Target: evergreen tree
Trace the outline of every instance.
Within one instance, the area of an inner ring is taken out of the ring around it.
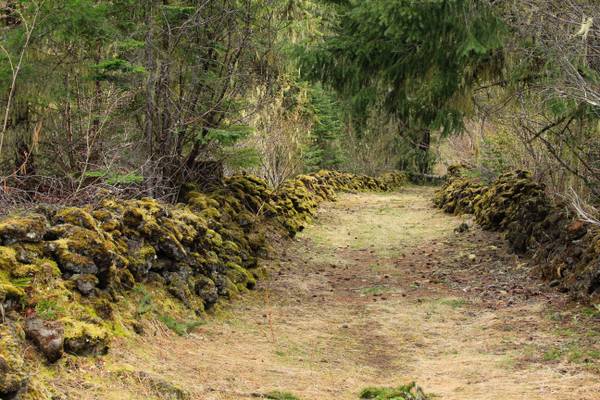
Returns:
[[[345,125],[343,120],[344,116],[341,103],[337,100],[335,96],[318,84],[310,87],[309,93],[308,112],[312,121],[312,126],[310,134],[310,144],[305,154],[306,169],[309,171],[316,171],[322,169],[336,169],[344,160],[343,152],[341,148],[340,142],[344,134]]]
[[[430,129],[441,129],[445,134],[459,130],[463,127],[463,116],[469,111],[471,90],[476,83],[500,74],[503,60],[501,49],[505,28],[486,1],[470,0],[337,0],[338,17],[332,28],[332,34],[325,37],[323,42],[304,55],[304,67],[310,77],[323,80],[353,100],[355,119],[363,122],[368,114],[368,107],[381,100],[388,112],[404,121],[407,132],[412,135],[416,147],[422,151],[424,160],[429,160]],[[425,172],[428,165],[421,165],[420,169]]]

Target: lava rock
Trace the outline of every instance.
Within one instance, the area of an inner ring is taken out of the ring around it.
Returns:
[[[207,309],[213,306],[217,302],[219,297],[217,288],[214,281],[207,277],[201,276],[196,280],[195,290],[196,294],[203,300],[206,310]]]
[[[107,353],[109,348],[108,344],[109,340],[109,334],[102,328],[95,325],[79,321],[70,321],[69,325],[65,328],[64,351],[68,353],[83,356],[92,356],[103,355]]]
[[[94,275],[90,274],[79,274],[74,276],[71,278],[75,281],[77,289],[82,295],[87,296],[93,295],[99,282],[98,278]]]
[[[464,233],[468,231],[469,231],[470,228],[468,224],[464,222],[459,225],[459,226],[454,229],[454,232],[459,233]]]
[[[46,219],[43,215],[35,214],[20,216],[5,217],[0,220],[0,241],[5,244],[10,244],[18,242],[38,242],[42,240],[46,232],[48,223]]]
[[[45,356],[50,363],[54,363],[62,357],[64,350],[64,325],[58,321],[47,321],[34,317],[32,318],[28,318],[25,322],[25,331],[27,338],[33,342],[36,346]]]

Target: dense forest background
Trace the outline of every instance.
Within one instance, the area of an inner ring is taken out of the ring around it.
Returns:
[[[370,174],[397,168],[420,174],[444,173],[446,166],[457,162],[472,167],[472,173],[488,180],[512,168],[528,169],[554,193],[577,196],[592,205],[598,202],[600,173],[600,6],[593,0],[113,0],[0,0],[0,200],[5,209],[33,202],[87,202],[107,194],[125,196],[147,195],[175,202],[183,184],[212,185],[224,174],[244,171],[262,176],[276,186],[292,175],[327,168]]]

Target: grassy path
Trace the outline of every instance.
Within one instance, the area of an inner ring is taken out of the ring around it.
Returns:
[[[430,207],[431,188],[409,188],[397,194],[347,194],[337,202],[324,206],[315,224],[292,242],[281,243],[270,266],[271,278],[261,283],[259,289],[233,304],[228,310],[184,338],[167,334],[122,340],[104,361],[84,361],[73,370],[70,380],[82,386],[72,393],[86,394],[84,398],[122,399],[151,398],[181,398],[177,391],[168,389],[171,382],[186,391],[194,399],[250,399],[274,390],[290,392],[305,400],[333,400],[356,399],[358,391],[367,386],[397,386],[415,380],[427,391],[445,400],[509,399],[600,400],[600,312],[568,303],[565,297],[531,279],[525,262],[507,252],[500,236],[475,229],[460,234],[453,232],[463,219],[442,214]],[[126,378],[113,379],[116,364],[144,374],[125,374]],[[145,373],[161,377],[148,384]]]

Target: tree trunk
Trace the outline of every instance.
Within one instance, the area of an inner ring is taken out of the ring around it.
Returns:
[[[153,10],[154,0],[147,0],[147,12],[145,20],[147,29],[145,40],[145,66],[147,73],[146,87],[145,88],[146,93],[145,118],[144,131],[146,146],[147,158],[149,162],[147,166],[144,170],[144,179],[149,196],[155,195],[154,190],[156,184],[155,173],[156,175],[155,165],[157,162],[154,145],[154,126],[155,106],[154,101],[155,81],[154,83],[156,65],[153,49],[154,42],[153,33]]]
[[[420,173],[424,174],[428,174],[430,171],[430,161],[429,156],[431,137],[431,133],[429,129],[424,129],[422,133],[421,139],[418,146],[419,153],[417,157],[418,168]]]

